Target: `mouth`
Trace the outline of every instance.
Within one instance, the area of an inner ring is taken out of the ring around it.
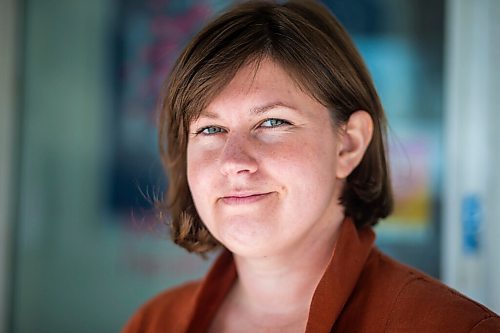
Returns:
[[[265,193],[243,194],[233,194],[219,198],[223,201],[222,202],[228,205],[238,205],[249,204],[257,202],[265,199],[270,196],[273,192],[267,192]]]

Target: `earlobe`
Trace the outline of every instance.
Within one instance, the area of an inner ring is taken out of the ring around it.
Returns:
[[[342,132],[339,138],[338,153],[338,161],[336,173],[337,178],[342,179],[346,178],[356,167],[360,163],[371,140],[373,133],[373,122],[371,116],[365,111],[362,110],[352,113],[348,121],[343,127]]]

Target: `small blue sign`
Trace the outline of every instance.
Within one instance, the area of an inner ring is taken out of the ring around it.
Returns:
[[[470,255],[479,253],[480,247],[480,239],[479,235],[482,219],[481,203],[478,195],[469,194],[465,196],[462,201],[462,210],[461,214],[462,224],[462,244],[464,253]]]

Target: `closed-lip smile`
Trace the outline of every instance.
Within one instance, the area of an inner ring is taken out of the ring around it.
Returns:
[[[247,193],[243,192],[239,193],[232,193],[224,196],[220,198],[225,204],[230,205],[237,205],[248,204],[256,202],[266,198],[267,197],[274,192]]]

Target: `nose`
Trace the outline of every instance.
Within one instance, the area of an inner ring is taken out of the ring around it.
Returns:
[[[220,164],[220,170],[223,175],[230,175],[251,174],[257,171],[258,167],[257,161],[254,155],[255,153],[255,143],[249,137],[242,135],[233,133],[233,134],[228,135],[221,155]]]

